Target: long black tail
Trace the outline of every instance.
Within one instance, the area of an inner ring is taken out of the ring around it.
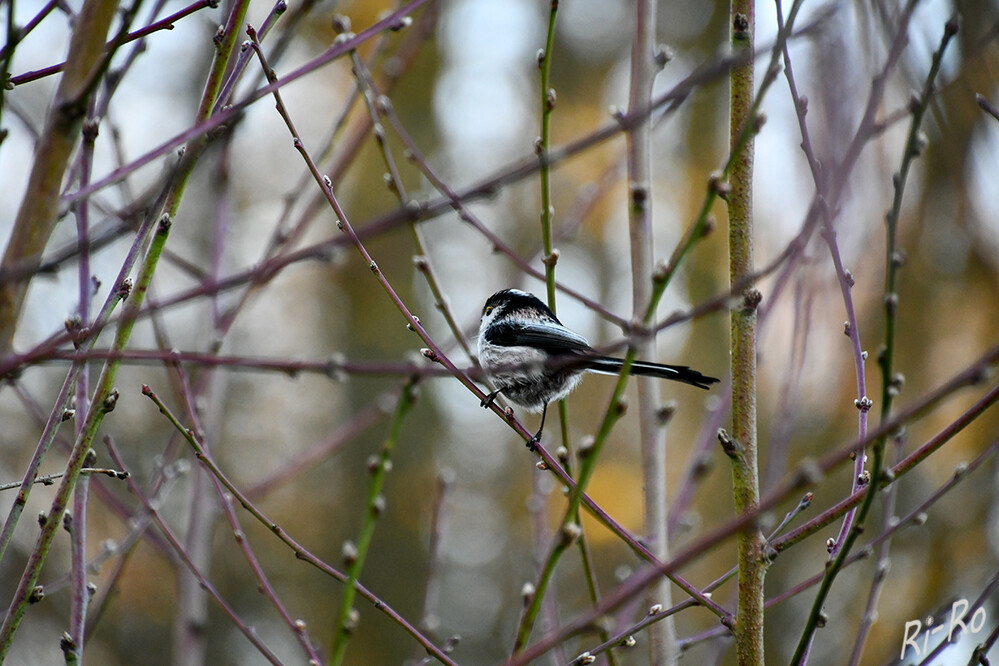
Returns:
[[[719,382],[717,378],[707,376],[686,366],[658,364],[640,361],[635,361],[631,367],[631,374],[656,377],[686,383],[704,389],[709,389],[712,384]],[[593,357],[589,362],[587,366],[590,370],[599,373],[618,374],[623,365],[623,360],[611,357]]]

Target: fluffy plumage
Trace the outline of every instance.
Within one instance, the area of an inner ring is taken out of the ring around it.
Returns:
[[[534,412],[542,412],[542,425],[529,446],[539,440],[544,424],[544,414],[549,403],[566,397],[578,384],[584,372],[589,371],[616,375],[624,365],[621,359],[601,355],[589,345],[586,339],[562,325],[549,308],[533,294],[515,289],[507,289],[495,293],[485,302],[480,323],[478,347],[479,361],[496,390],[482,402],[487,407],[501,391],[511,401]],[[668,365],[637,361],[632,364],[630,374],[652,376],[681,382],[705,389],[718,381],[686,366]]]

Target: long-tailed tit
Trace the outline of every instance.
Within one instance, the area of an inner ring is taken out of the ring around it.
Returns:
[[[584,338],[562,325],[547,305],[532,294],[515,289],[504,289],[493,294],[484,305],[479,329],[478,352],[480,364],[496,389],[480,403],[487,408],[501,392],[515,404],[534,412],[542,412],[541,426],[528,447],[540,441],[548,404],[566,397],[579,383],[585,371],[617,375],[623,366],[623,360],[600,355]],[[706,390],[719,380],[683,366],[634,361],[629,369],[631,374],[657,377],[686,383]]]

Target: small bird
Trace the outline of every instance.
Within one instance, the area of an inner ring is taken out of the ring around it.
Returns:
[[[548,404],[566,397],[578,384],[586,371],[608,374],[618,374],[623,366],[623,360],[601,355],[581,336],[562,325],[548,306],[531,293],[515,289],[504,289],[490,296],[483,307],[479,329],[478,354],[481,367],[496,389],[481,401],[482,407],[489,407],[500,392],[513,402],[533,412],[542,412],[541,427],[527,445],[531,449],[540,440]],[[705,389],[719,380],[684,366],[668,365],[636,361],[630,367],[631,374],[657,377],[681,382]]]

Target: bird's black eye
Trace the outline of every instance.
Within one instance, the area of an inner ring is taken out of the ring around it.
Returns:
[[[491,305],[487,305],[484,310],[484,314],[488,315],[493,309],[495,307]]]

